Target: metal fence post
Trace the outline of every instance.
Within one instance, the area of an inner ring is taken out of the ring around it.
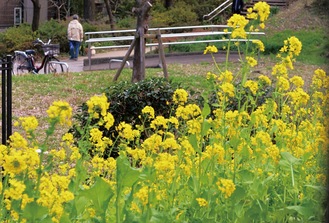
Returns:
[[[12,66],[12,57],[11,55],[7,55],[7,93],[7,140],[12,134]]]
[[[5,61],[2,61],[1,72],[2,70],[2,87],[1,89],[2,95],[1,99],[2,101],[2,145],[6,145],[10,135],[12,134],[12,59],[11,55],[8,55]]]

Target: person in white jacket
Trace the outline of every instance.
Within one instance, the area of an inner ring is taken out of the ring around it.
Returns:
[[[73,19],[68,25],[68,29],[67,31],[69,43],[70,53],[70,59],[72,60],[76,60],[78,59],[79,51],[81,44],[83,40],[83,28],[79,21],[78,20],[79,18],[77,14],[73,15]]]

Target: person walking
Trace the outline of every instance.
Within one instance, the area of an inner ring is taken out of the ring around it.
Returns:
[[[68,28],[67,32],[68,36],[70,53],[70,59],[72,60],[76,60],[78,59],[79,51],[81,44],[81,43],[83,40],[83,28],[79,21],[77,20],[79,19],[78,15],[74,14],[73,16],[73,20],[68,24]]]

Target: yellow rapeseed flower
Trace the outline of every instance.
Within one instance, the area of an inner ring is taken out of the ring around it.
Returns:
[[[71,120],[72,116],[72,108],[67,102],[59,101],[55,101],[49,108],[47,111],[47,113],[49,117],[51,120],[58,119],[60,125],[65,125],[71,126],[72,122]]]
[[[86,103],[88,107],[88,113],[92,115],[93,118],[100,118],[100,115],[104,117],[105,116],[110,105],[105,94],[100,95],[102,96],[97,96],[97,95],[90,98]]]
[[[204,51],[204,54],[211,53],[217,53],[218,51],[217,47],[213,45],[209,46],[208,45]]]
[[[8,198],[16,200],[20,200],[22,198],[22,194],[23,194],[26,188],[24,182],[14,179],[9,179],[9,187],[5,189],[4,194],[5,198]]]
[[[289,90],[290,86],[290,84],[288,80],[289,79],[287,79],[284,77],[278,77],[278,84],[277,82],[279,89],[279,91],[285,91]]]
[[[260,22],[263,23],[267,20],[270,14],[270,7],[265,1],[263,2],[264,1],[260,1],[255,4],[254,3],[253,10],[254,11],[256,11],[259,17]]]
[[[303,87],[304,85],[304,81],[302,77],[296,75],[294,76],[293,77],[289,79],[292,84],[293,84],[298,88]]]
[[[230,83],[222,83],[224,84],[220,85],[221,90],[230,97],[234,97],[235,93],[234,95],[234,85]]]
[[[252,43],[256,44],[258,49],[260,50],[258,51],[264,52],[265,51],[265,47],[262,41],[260,40],[253,40]]]
[[[30,116],[28,117],[20,117],[19,120],[21,123],[21,125],[25,131],[26,132],[34,131],[38,126],[38,121],[35,116]]]
[[[208,202],[203,198],[196,198],[197,201],[200,207],[207,207],[208,206]]]
[[[226,70],[226,71],[220,73],[219,78],[218,76],[218,80],[224,82],[231,83],[233,79],[233,75],[231,71]]]
[[[154,108],[150,106],[146,106],[142,109],[142,113],[144,114],[148,114],[151,119],[153,119],[155,116]]]
[[[108,112],[104,117],[105,127],[108,131],[114,124],[114,120],[115,122],[114,116],[110,113]]]
[[[296,56],[298,56],[300,53],[302,49],[302,44],[297,37],[293,36],[289,38],[288,37],[289,47],[289,52],[295,55]]]
[[[219,190],[223,193],[225,198],[229,198],[232,195],[236,188],[235,185],[232,180],[228,179],[225,179],[221,178],[216,182],[216,186],[217,185]]]
[[[148,204],[149,190],[150,189],[146,186],[143,186],[141,189],[134,194],[134,197],[138,198],[144,206],[147,204]],[[138,210],[137,208],[136,212]]]
[[[258,90],[258,82],[250,80],[247,80],[244,85],[245,88],[249,88],[253,95],[257,95],[256,94]]]
[[[9,154],[4,156],[4,160],[3,165],[4,171],[6,174],[15,175],[19,174],[26,170],[28,168],[27,163],[27,156],[20,151],[11,151],[10,156]]]
[[[252,57],[246,56],[246,60],[248,64],[252,67],[256,66],[257,64],[257,60]]]
[[[186,103],[188,98],[188,93],[183,89],[176,89],[173,96],[173,101],[175,104],[182,105]]]
[[[153,120],[151,121],[150,126],[153,129],[159,129],[157,128],[161,127],[165,129],[168,127],[167,122],[168,124],[168,120],[162,116],[158,116]]]
[[[119,136],[123,138],[131,141],[132,140],[140,134],[138,130],[133,130],[132,126],[131,125],[124,122],[121,122],[116,128],[119,134]]]
[[[266,84],[270,86],[272,82],[271,81],[271,80],[268,76],[262,75],[261,74],[258,78],[260,81],[265,83]]]

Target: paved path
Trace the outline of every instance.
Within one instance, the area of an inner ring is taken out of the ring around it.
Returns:
[[[126,52],[125,50],[115,50],[105,53],[100,53],[92,56],[92,64],[90,67],[89,65],[87,56],[79,56],[78,61],[74,61],[67,59],[62,59],[61,61],[68,63],[69,68],[69,72],[79,72],[91,70],[103,70],[110,69],[109,63],[110,59],[121,59],[125,56]],[[213,60],[210,54],[203,55],[203,51],[199,53],[195,53],[173,54],[166,54],[165,59],[167,64],[177,63],[182,64],[192,64],[197,63],[208,62],[212,63]],[[159,57],[156,53],[152,55],[147,55],[145,61],[146,67],[159,67],[160,62]],[[217,62],[224,62],[226,59],[226,54],[222,53],[218,53],[214,55]],[[111,65],[111,69],[118,69],[121,64],[120,62],[112,62]],[[238,54],[232,53],[229,58],[230,61],[238,60]],[[128,61],[131,67],[133,66],[132,57]]]

